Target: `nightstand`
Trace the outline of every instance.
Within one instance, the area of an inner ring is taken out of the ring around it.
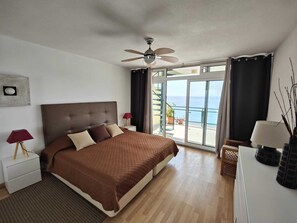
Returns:
[[[37,154],[30,152],[28,158],[24,156],[20,156],[14,160],[13,159],[12,157],[7,158],[3,160],[2,161],[3,169],[5,184],[7,189],[10,194],[15,192],[16,191],[26,187],[39,181],[41,181],[41,175],[39,157]]]
[[[125,126],[123,127],[131,131],[136,131],[136,126],[130,125],[129,126]]]

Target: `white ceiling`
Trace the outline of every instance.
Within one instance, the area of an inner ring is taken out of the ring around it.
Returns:
[[[252,54],[273,51],[297,24],[297,0],[151,0],[35,0],[0,0],[0,35],[5,35],[80,55],[131,68],[143,66],[143,61],[123,63],[120,60],[140,56],[122,51],[126,49],[133,49],[144,52],[148,48],[142,37],[149,36],[156,38],[151,48],[166,47],[173,48],[176,52],[171,56],[178,56],[180,64],[212,60],[245,54]],[[159,63],[155,66],[170,65],[170,63]]]

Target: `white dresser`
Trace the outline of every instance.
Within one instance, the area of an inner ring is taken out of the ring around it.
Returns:
[[[41,175],[39,157],[37,154],[31,152],[27,154],[30,156],[28,158],[24,156],[20,153],[14,161],[12,157],[10,157],[3,160],[2,159],[3,170],[5,182],[6,187],[9,193],[12,193],[23,188],[35,183],[41,180]]]
[[[297,223],[297,190],[288,189],[280,185],[276,180],[276,178],[278,167],[272,167],[259,163],[255,158],[256,149],[252,148],[240,146],[239,149],[239,157],[237,167],[237,171],[234,190],[234,223],[241,223]]]

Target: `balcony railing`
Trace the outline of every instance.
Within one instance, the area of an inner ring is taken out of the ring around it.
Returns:
[[[203,126],[204,122],[203,120],[204,120],[206,113],[206,112],[205,108],[201,107],[189,107],[189,125],[198,125]],[[207,111],[207,119],[206,124],[209,126],[213,126],[215,127],[217,123],[218,111],[218,109],[212,108],[208,108]],[[172,108],[173,108],[175,112],[176,120],[185,119],[186,111],[186,107],[184,106],[179,106],[173,105]]]

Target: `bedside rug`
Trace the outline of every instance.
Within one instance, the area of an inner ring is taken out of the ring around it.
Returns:
[[[32,222],[41,223],[57,223],[61,222],[65,223],[67,222],[76,223],[102,223],[107,217],[107,216],[59,180],[50,174],[43,174],[43,180],[35,184],[25,188],[12,194],[7,198],[0,201],[0,222],[11,223],[9,222],[28,223],[34,223]]]

